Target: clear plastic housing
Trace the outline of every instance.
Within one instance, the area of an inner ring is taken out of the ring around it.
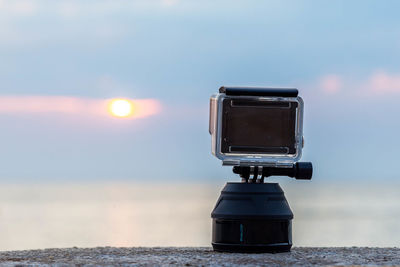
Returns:
[[[301,97],[280,97],[246,96],[227,95],[223,93],[219,93],[211,96],[210,101],[210,108],[209,131],[212,137],[212,152],[218,159],[222,160],[224,165],[247,166],[288,166],[300,160],[303,143],[303,110],[304,104]]]

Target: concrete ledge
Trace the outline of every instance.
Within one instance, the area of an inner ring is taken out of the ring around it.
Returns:
[[[400,248],[364,248],[360,247],[338,248],[293,248],[291,253],[271,254],[241,254],[219,253],[213,252],[211,248],[173,248],[169,247],[157,248],[126,248],[100,247],[98,248],[74,248],[16,251],[0,252],[0,265],[5,266],[21,266],[25,265],[36,266],[57,265],[55,266],[78,265],[95,266],[125,265],[169,265],[190,266],[207,265],[234,266],[245,265],[249,266],[270,265],[387,265],[400,265]]]

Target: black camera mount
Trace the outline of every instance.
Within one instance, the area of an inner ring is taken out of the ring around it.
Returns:
[[[312,175],[312,164],[309,162],[298,162],[289,167],[273,167],[245,166],[247,167],[237,166],[233,167],[233,172],[242,176],[242,183],[227,183],[223,189],[211,216],[213,220],[212,229],[212,244],[215,251],[226,252],[262,253],[263,252],[286,252],[290,251],[292,244],[292,224],[293,214],[285,197],[282,189],[278,183],[264,183],[264,177],[277,176],[286,176],[293,177],[297,179],[310,180]]]
[[[257,183],[263,183],[265,177],[276,176],[286,176],[294,178],[300,180],[310,180],[312,176],[312,172],[313,170],[311,162],[296,162],[291,166],[279,167],[257,166],[237,166],[233,167],[233,171],[235,174],[239,174],[242,179],[242,182]],[[249,178],[252,176],[252,179]]]

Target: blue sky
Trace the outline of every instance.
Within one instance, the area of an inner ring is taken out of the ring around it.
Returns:
[[[158,100],[162,106],[161,112],[153,116],[134,120],[123,120],[57,112],[25,113],[6,111],[0,112],[1,131],[0,178],[5,181],[70,180],[159,180],[198,181],[228,180],[231,171],[211,155],[208,131],[208,99],[222,85],[237,85],[298,87],[305,101],[305,145],[303,160],[313,160],[316,180],[394,180],[398,178],[398,167],[400,96],[400,1],[186,1],[182,0],[148,1],[48,1],[0,0],[0,100],[10,96],[66,97],[97,100],[119,97]]]

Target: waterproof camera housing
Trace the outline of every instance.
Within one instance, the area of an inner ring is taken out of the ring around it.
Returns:
[[[221,87],[218,94],[213,95],[210,100],[210,110],[209,131],[212,137],[212,153],[226,165],[243,166],[274,166],[291,165],[300,159],[303,145],[303,100],[298,95],[297,89],[292,89],[228,87]]]
[[[298,90],[293,88],[279,88],[227,87],[219,88],[219,93],[211,96],[209,129],[212,139],[212,153],[226,165],[233,165],[233,172],[242,178],[241,182],[231,182],[226,184],[211,214],[212,220],[212,245],[215,251],[228,252],[285,252],[290,251],[292,244],[292,224],[293,214],[281,188],[278,183],[264,183],[264,178],[271,176],[287,176],[303,180],[311,180],[313,168],[311,162],[298,162],[301,156],[304,143],[303,136],[303,114],[304,104],[302,98],[298,96]]]

